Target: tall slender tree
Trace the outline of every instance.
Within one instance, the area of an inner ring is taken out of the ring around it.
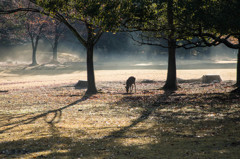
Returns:
[[[29,36],[32,46],[32,64],[30,64],[30,66],[34,66],[38,64],[37,61],[37,56],[36,58],[37,53],[37,49],[38,47],[39,41],[42,37],[43,35],[44,29],[46,26],[47,20],[46,18],[48,17],[42,17],[42,15],[34,13],[28,13],[27,16],[27,21],[26,19],[25,24],[27,31],[27,35]]]
[[[47,40],[50,44],[51,45],[53,54],[52,59],[50,63],[56,64],[60,63],[58,61],[58,47],[60,39],[64,36],[64,32],[66,32],[66,28],[67,29],[64,24],[58,21],[53,19],[49,19],[48,24],[46,31],[43,36],[44,36],[45,40],[46,38]]]

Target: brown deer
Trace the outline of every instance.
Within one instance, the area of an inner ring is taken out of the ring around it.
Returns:
[[[126,88],[125,86],[127,94],[129,90],[130,92],[131,93],[133,89],[133,85],[135,85],[135,94],[136,92],[136,86],[135,82],[136,78],[132,76],[128,78],[126,82]]]

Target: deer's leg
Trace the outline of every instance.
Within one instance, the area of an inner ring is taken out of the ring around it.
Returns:
[[[132,93],[132,86],[130,86],[129,89],[130,93]]]
[[[135,88],[135,94],[136,92],[136,84],[134,82]]]

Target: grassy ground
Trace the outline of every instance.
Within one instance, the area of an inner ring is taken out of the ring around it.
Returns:
[[[69,73],[36,75],[32,72],[27,74],[20,74],[2,71],[1,76],[0,109],[0,158],[137,158],[171,158],[188,159],[197,158],[203,159],[214,158],[228,158],[235,159],[240,157],[240,100],[239,95],[228,93],[233,90],[232,81],[224,81],[220,83],[203,84],[198,81],[187,80],[180,84],[181,88],[174,93],[167,92],[157,89],[163,86],[163,80],[152,83],[143,83],[141,78],[157,80],[159,74],[165,77],[166,74],[155,70],[122,71],[122,75],[119,71],[97,71],[97,86],[101,93],[90,96],[85,96],[85,89],[75,89],[73,86],[77,79],[86,77],[78,72]],[[127,78],[130,73],[137,77],[137,92],[133,94],[125,94],[123,77]],[[180,76],[186,74],[190,74],[190,70],[180,72]],[[192,71],[195,75],[200,72]]]

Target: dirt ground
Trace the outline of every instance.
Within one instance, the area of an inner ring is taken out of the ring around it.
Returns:
[[[166,70],[99,70],[95,72],[97,87],[100,93],[90,96],[85,96],[86,88],[74,88],[78,80],[86,80],[86,72],[75,70],[28,69],[20,67],[13,67],[5,66],[0,69],[0,158],[175,158],[230,158],[234,159],[240,157],[240,100],[239,95],[230,93],[234,89],[233,85],[236,77],[235,69],[185,70],[177,70],[180,88],[175,92],[165,92],[159,89],[163,86],[166,75]],[[125,93],[124,85],[125,81],[130,76],[135,76],[137,80],[137,93],[129,94]],[[201,83],[200,77],[207,74],[217,74],[221,76],[223,82],[205,84]]]

